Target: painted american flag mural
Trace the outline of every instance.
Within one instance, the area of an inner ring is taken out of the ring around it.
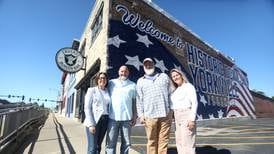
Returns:
[[[140,16],[138,13],[130,12],[126,6],[121,5],[117,5],[113,11],[120,13],[121,17],[118,17],[122,20],[115,20],[111,19],[109,22],[108,45],[108,73],[111,78],[115,78],[118,77],[118,70],[121,65],[127,65],[130,70],[130,80],[135,81],[144,74],[142,66],[142,62],[144,58],[149,57],[155,61],[156,71],[168,73],[172,68],[176,68],[184,72],[189,80],[196,88],[198,103],[199,101],[197,116],[197,120],[210,119],[214,119],[230,117],[234,117],[249,116],[255,119],[255,110],[253,104],[253,99],[248,88],[248,82],[246,76],[242,73],[240,69],[235,66],[229,67],[216,58],[204,52],[196,47],[192,44],[185,42],[184,46],[187,58],[182,60],[189,65],[186,68],[174,55],[174,51],[170,51],[165,45],[166,44],[172,45],[177,44],[172,39],[172,38],[164,40],[156,36],[159,32],[160,35],[160,29],[157,33],[154,27],[154,23],[148,20],[142,21]],[[154,28],[148,30],[149,26]]]
[[[247,80],[247,79],[236,66],[232,68],[238,73],[240,79],[237,83],[237,81],[232,81],[229,92],[230,92],[229,96],[230,96],[229,102],[229,106],[227,108],[227,115],[228,117],[235,116],[245,116],[247,115],[253,118],[256,118],[255,113],[255,108],[253,104],[254,101],[252,96],[247,85],[248,85]]]

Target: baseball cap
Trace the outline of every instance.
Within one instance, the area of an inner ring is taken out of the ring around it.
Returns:
[[[149,61],[153,63],[155,62],[150,58],[146,58],[143,60],[143,64],[147,61]]]

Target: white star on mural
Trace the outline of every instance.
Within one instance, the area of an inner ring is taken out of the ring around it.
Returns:
[[[152,44],[153,46],[153,43],[148,39],[147,35],[144,35],[144,36],[137,33],[136,34],[138,37],[137,41],[145,44],[146,47],[149,48],[149,45]]]
[[[127,60],[126,64],[134,66],[139,72],[140,66],[142,66],[142,64],[139,60],[139,57],[137,55],[133,57],[132,57],[125,55],[125,57],[126,57],[128,61]]]
[[[118,48],[119,48],[119,47],[121,43],[125,43],[126,41],[120,39],[118,34],[117,36],[116,34],[116,36],[112,38],[108,38],[108,40],[107,44],[109,45],[113,45]]]
[[[176,66],[178,65],[173,64],[175,69],[177,69],[181,71],[182,72],[183,72],[181,68],[181,66]]]
[[[209,119],[215,119],[214,115],[213,114],[209,114]]]
[[[200,94],[200,103],[201,101],[204,105],[205,107],[207,103],[207,102],[205,98],[205,96]]]
[[[107,70],[112,69],[114,67],[110,66],[107,66]]]
[[[218,112],[218,117],[221,118],[223,117],[223,112],[224,111],[220,110],[216,112]]]
[[[165,70],[169,70],[165,67],[163,60],[159,60],[156,58],[154,58],[155,62],[156,62],[155,67],[157,67],[163,72],[165,72]]]
[[[197,114],[197,120],[202,120],[203,118],[202,114],[200,115]]]

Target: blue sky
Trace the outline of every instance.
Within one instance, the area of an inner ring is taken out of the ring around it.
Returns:
[[[20,1],[12,0],[0,0],[0,36],[1,56],[0,95],[25,95],[26,98],[55,99],[60,88],[62,74],[55,64],[55,54],[61,48],[70,46],[74,38],[80,38],[83,31],[94,2],[94,0],[49,0],[45,1],[29,0]],[[234,58],[237,65],[245,71],[248,75],[250,85],[250,89],[254,89],[262,91],[268,96],[274,96],[274,59],[274,1],[270,0],[178,0],[171,1],[160,0],[151,0],[184,24],[190,29],[215,48],[227,55]],[[46,106],[53,106],[56,104],[48,102]],[[13,101],[19,100],[19,98],[10,100]]]

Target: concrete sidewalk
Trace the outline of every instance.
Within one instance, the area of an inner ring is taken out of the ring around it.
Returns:
[[[38,154],[75,154],[73,153],[82,154],[86,154],[87,145],[87,141],[85,132],[85,128],[81,123],[69,118],[61,116],[58,114],[51,113],[45,123],[36,139],[30,144],[26,148],[23,153],[25,154],[29,153]],[[103,154],[105,150],[104,143],[102,146],[102,151],[101,153]],[[137,152],[132,150],[129,152],[132,154],[137,154]],[[119,148],[117,148],[117,154],[119,153]],[[117,147],[120,147],[120,144],[118,143]]]
[[[214,153],[227,153],[247,154],[245,153],[254,154],[261,153],[268,154],[272,154],[274,150],[274,118],[270,118],[266,119],[245,119],[213,120],[205,120],[201,122],[198,122],[197,135],[196,142],[197,140],[197,146],[196,150],[197,154]],[[87,145],[87,141],[84,127],[81,123],[69,118],[61,116],[58,114],[53,114],[51,113],[39,133],[33,132],[33,136],[27,144],[22,145],[23,152],[19,151],[17,153],[42,154],[86,154]],[[146,144],[147,140],[144,128],[143,126],[137,126],[132,129],[132,135],[131,137],[133,145],[129,154],[146,153]],[[175,154],[177,153],[176,149],[174,129],[173,127],[170,136],[168,154]],[[105,149],[103,143],[101,154],[104,154]],[[119,154],[119,148],[117,148],[117,154]],[[116,146],[120,148],[120,143]]]

